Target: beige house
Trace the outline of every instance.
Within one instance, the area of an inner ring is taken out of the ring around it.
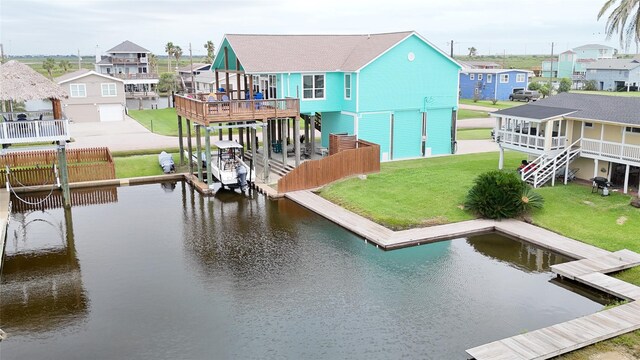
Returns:
[[[578,179],[590,180],[596,177],[607,178],[617,188],[627,194],[631,188],[637,190],[640,186],[640,98],[566,93],[562,93],[555,96],[524,105],[498,111],[490,114],[496,118],[495,136],[500,148],[500,168],[502,168],[504,149],[516,150],[528,154],[533,164],[522,173],[523,179],[536,187],[549,183],[554,186],[557,181],[567,182],[574,174]]]
[[[63,101],[63,110],[67,117],[74,122],[95,122],[118,121],[124,120],[126,102],[125,97],[124,81],[107,75],[100,74],[94,71],[83,69],[56,78],[56,82],[68,92],[69,97]]]

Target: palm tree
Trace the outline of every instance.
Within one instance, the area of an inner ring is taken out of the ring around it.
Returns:
[[[597,16],[598,20],[611,9],[613,9],[609,15],[605,27],[605,31],[608,39],[615,33],[619,34],[620,45],[628,45],[632,42],[640,42],[640,0],[607,0],[601,9]],[[616,4],[618,6],[613,8]]]
[[[214,43],[210,40],[204,44],[204,47],[207,51],[207,61],[208,63],[212,63],[215,49]]]
[[[70,62],[67,60],[60,60],[58,66],[62,69],[64,73],[66,73],[70,66]]]
[[[477,49],[474,47],[470,47],[469,49],[468,47],[469,53],[468,57],[475,57],[477,54]]]
[[[157,70],[158,61],[156,56],[152,53],[151,52],[148,56],[148,61],[150,69],[150,73],[155,74],[159,73],[158,72]]]
[[[182,55],[182,50],[179,46],[175,46],[173,53],[174,56],[176,60],[176,67],[180,66],[179,65],[179,60]]]
[[[168,55],[168,72],[170,72],[171,66],[171,57],[174,53],[175,47],[173,43],[172,42],[168,42],[165,46],[165,51]]]
[[[46,58],[44,62],[43,63],[42,68],[47,71],[48,74],[50,79],[52,79],[52,72],[55,67],[55,60],[52,58]]]

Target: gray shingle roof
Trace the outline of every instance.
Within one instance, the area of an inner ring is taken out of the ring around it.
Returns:
[[[560,108],[547,106],[539,106],[539,101],[534,104],[530,104],[504,109],[491,114],[495,114],[539,120],[543,120],[567,114],[576,111],[575,109]]]
[[[107,51],[105,52],[110,53],[150,53],[150,51],[130,41],[127,40]]]
[[[59,83],[68,79],[78,77],[87,73],[91,72],[91,70],[87,69],[80,69],[75,71],[74,71],[55,78],[56,83]]]
[[[242,64],[245,71],[250,73],[263,72],[282,72],[289,71],[293,72],[318,71],[356,71],[397,43],[413,33],[413,31],[364,35],[263,35],[229,34],[225,36]]]
[[[572,50],[579,50],[598,49],[604,49],[602,48],[609,49],[613,49],[612,47],[604,45],[596,44],[587,44],[575,48]]]
[[[557,110],[548,110],[542,108],[547,108],[556,109],[560,108],[566,110],[567,118],[583,119],[610,122],[633,125],[640,125],[640,98],[634,97],[626,97],[603,95],[582,94],[568,93],[563,93],[537,101],[533,104],[528,104],[508,109],[501,110],[494,113],[502,115],[534,118],[538,119],[547,113],[551,113]],[[542,115],[536,115],[537,112]]]
[[[640,60],[630,59],[603,59],[595,62],[591,64],[587,65],[587,69],[599,69],[624,70],[628,70],[633,69],[640,66]]]

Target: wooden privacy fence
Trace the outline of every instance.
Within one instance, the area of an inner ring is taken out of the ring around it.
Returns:
[[[20,197],[32,203],[39,203],[35,205],[28,204],[22,201],[16,201],[12,202],[12,210],[18,212],[22,212],[47,209],[59,208],[63,208],[63,198],[61,192],[57,191],[48,196],[48,192],[44,193],[35,193],[21,194]],[[114,203],[118,201],[117,190],[115,187],[100,187],[93,189],[75,189],[71,194],[71,201],[74,207],[81,206],[99,204]]]
[[[57,163],[57,151],[26,151],[6,154],[0,156],[0,175],[5,182],[7,177],[11,186],[26,186],[49,185],[57,183],[54,167]],[[70,149],[66,150],[67,156],[69,182],[115,179],[115,164],[108,148],[87,148],[85,149]],[[10,169],[8,178],[6,172],[7,165]]]
[[[283,193],[292,191],[309,189],[325,185],[332,182],[351,175],[372,173],[380,171],[380,149],[379,145],[361,140],[357,140],[355,149],[348,149],[318,160],[314,160],[306,161],[283,177],[278,182],[278,192]]]
[[[0,156],[0,166],[19,167],[41,165],[50,165],[57,164],[57,152],[53,150],[42,150],[40,151],[29,151],[8,153]],[[113,162],[113,159],[108,148],[104,147],[98,148],[90,148],[66,149],[67,160],[67,164],[87,162]]]

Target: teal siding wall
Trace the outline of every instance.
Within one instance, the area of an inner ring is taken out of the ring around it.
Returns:
[[[354,121],[353,117],[339,112],[322,112],[322,129],[321,144],[324,148],[329,146],[329,134],[334,133],[343,133],[354,134]]]
[[[361,114],[358,120],[358,138],[364,140],[372,142],[380,145],[381,160],[390,160],[390,136],[391,132],[390,119],[391,112],[384,112],[386,113]]]
[[[282,80],[284,83],[284,88],[287,90],[283,96],[296,97],[297,94],[301,99],[300,104],[300,112],[304,114],[313,114],[316,112],[334,112],[342,110],[344,99],[344,91],[343,84],[344,82],[343,73],[331,72],[325,73],[325,98],[321,100],[302,99],[302,74],[298,73],[282,74]]]
[[[393,159],[416,157],[421,156],[422,120],[422,113],[416,110],[412,111],[399,111],[394,113],[393,130]]]
[[[216,56],[213,63],[212,69],[224,69],[225,67],[224,54],[224,50],[225,46],[228,47],[229,63],[229,70],[236,70],[236,64],[237,58],[226,38],[225,38],[222,43]],[[240,70],[243,70],[242,65]]]
[[[350,112],[356,112],[356,101],[357,93],[356,86],[358,73],[346,73],[351,75],[351,96],[350,100],[344,99],[344,88],[342,88],[342,110]],[[340,73],[343,78],[343,84],[344,82],[344,77],[345,73]]]
[[[427,109],[427,148],[431,148],[431,154],[434,155],[451,153],[451,123],[452,109]]]
[[[361,70],[360,75],[360,87],[359,112],[398,110],[423,109],[426,97],[431,99],[431,107],[446,107],[453,108],[457,106],[458,83],[458,66],[414,35],[410,37]],[[416,56],[412,62],[408,60],[408,53],[412,53]]]

